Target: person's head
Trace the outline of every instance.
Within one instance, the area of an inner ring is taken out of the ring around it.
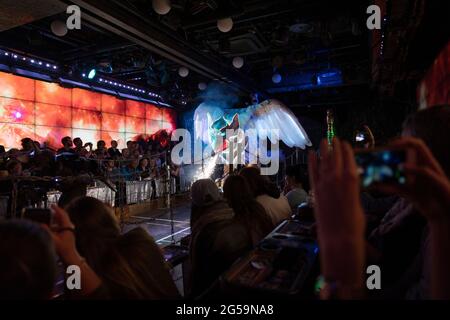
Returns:
[[[12,220],[8,221],[0,222],[0,300],[11,299],[50,299],[52,294],[57,274],[56,261],[56,253],[49,233],[38,225],[32,222],[24,220]]]
[[[445,105],[441,106],[436,106],[425,109],[412,114],[404,121],[402,136],[412,136],[422,139],[431,151],[446,173],[450,178],[450,140],[447,138],[449,133],[450,123],[450,105]]]
[[[129,168],[134,169],[136,169],[137,168],[139,164],[139,160],[136,158],[135,158],[129,161]]]
[[[233,209],[238,208],[243,203],[248,202],[254,199],[253,194],[247,181],[244,177],[237,175],[232,175],[227,177],[224,183],[223,188],[224,196],[225,198]]]
[[[307,168],[303,168],[300,166],[291,166],[286,168],[285,182],[287,186],[293,188],[298,187],[302,188],[306,190],[309,190],[309,186],[307,174]]]
[[[120,235],[120,227],[112,209],[99,200],[91,197],[80,197],[69,203],[65,208],[68,213],[71,220],[75,227],[76,245],[81,255],[85,257],[90,266],[97,270],[101,267],[101,260],[111,244],[115,242]]]
[[[115,161],[111,159],[109,159],[106,164],[107,167],[113,169],[111,168],[115,168]]]
[[[128,149],[131,150],[133,149],[134,145],[133,141],[129,140],[126,144]]]
[[[7,162],[6,168],[7,170],[10,175],[15,176],[19,176],[22,174],[22,170],[23,168],[21,162],[20,162],[16,160],[11,160]]]
[[[142,158],[139,162],[139,167],[144,168],[146,168],[148,166],[149,162],[147,158]]]
[[[134,158],[138,158],[140,157],[140,153],[138,149],[134,149],[132,153],[132,157]]]
[[[106,145],[105,141],[103,140],[99,140],[97,143],[97,149],[101,150],[105,149]]]
[[[130,154],[130,150],[127,148],[123,149],[122,150],[122,156],[125,158],[129,158]]]
[[[67,136],[63,138],[62,137],[61,144],[62,144],[64,148],[70,148],[74,145],[73,144],[71,137]]]
[[[81,138],[77,137],[78,138],[73,139],[73,144],[76,146],[74,147],[81,148],[83,147],[83,142]]]
[[[2,154],[6,152],[6,150],[4,146],[2,145],[0,145],[0,154]]]
[[[113,140],[111,142],[111,147],[115,149],[119,146],[118,145],[117,141]]]
[[[156,158],[152,157],[153,158],[150,158],[149,165],[151,168],[152,166],[152,168],[157,166],[157,163]]]
[[[217,186],[212,179],[199,179],[192,184],[191,191],[192,205],[196,207],[204,207],[213,204],[221,199],[219,190]]]
[[[34,141],[30,138],[23,138],[21,141],[21,145],[23,150],[26,151],[30,151],[34,149]]]
[[[267,176],[261,175],[259,167],[252,167],[243,167],[239,173],[240,176],[244,177],[249,185],[251,191],[254,197],[266,194],[274,198],[279,198],[280,194],[279,190],[278,190],[277,186],[270,181]]]
[[[231,175],[226,178],[223,188],[224,196],[228,203],[235,213],[238,219],[244,221],[251,234],[253,243],[257,243],[264,236],[273,229],[273,224],[265,210],[255,199],[245,178],[238,175]]]

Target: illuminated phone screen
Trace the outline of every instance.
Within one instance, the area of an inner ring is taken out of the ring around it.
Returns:
[[[356,161],[361,179],[361,183],[363,187],[368,187],[375,183],[404,184],[406,179],[402,165],[406,162],[406,152],[399,150],[379,150],[381,151],[365,152],[356,153]]]

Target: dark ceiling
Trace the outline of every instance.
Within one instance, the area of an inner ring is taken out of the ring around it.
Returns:
[[[195,101],[199,94],[198,83],[219,80],[237,88],[242,97],[248,97],[249,93],[258,92],[264,96],[282,96],[293,107],[338,104],[365,98],[377,80],[373,74],[372,65],[374,61],[371,38],[365,24],[367,18],[366,9],[371,1],[295,0],[172,0],[170,13],[159,16],[152,8],[152,0],[83,0],[61,1],[57,0],[23,1],[20,10],[12,5],[15,1],[1,0],[0,5],[5,19],[0,20],[0,46],[10,48],[55,61],[64,66],[64,71],[76,74],[94,66],[106,76],[158,92],[169,102],[181,108]],[[49,28],[54,19],[66,20],[67,16],[60,8],[70,4],[77,4],[82,10],[82,30],[71,30],[63,37],[55,36]],[[416,7],[425,0],[398,0],[403,2],[404,12],[396,14],[403,19],[397,27],[413,27],[405,15],[424,11]],[[317,84],[317,74],[331,71],[339,73],[342,81],[323,87]],[[233,17],[234,25],[230,32],[222,33],[217,29],[217,18]],[[240,70],[232,67],[232,58],[238,56],[243,57],[245,64]],[[184,79],[178,75],[179,66],[187,66],[191,72]],[[280,84],[274,84],[271,79],[274,72],[278,72],[284,78]],[[39,10],[31,11],[25,2],[33,3]]]

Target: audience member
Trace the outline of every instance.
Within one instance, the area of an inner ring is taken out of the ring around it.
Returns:
[[[75,146],[73,150],[81,157],[91,157],[92,145],[91,143],[86,143],[86,145],[83,145],[83,142],[81,138],[77,137],[78,138],[73,139],[73,143]],[[85,148],[88,147],[91,149],[89,151]]]
[[[264,208],[256,201],[251,192],[247,182],[242,176],[232,175],[227,177],[223,186],[224,196],[227,199],[228,203],[235,213],[235,219],[244,224],[248,232],[251,236],[252,244],[255,245],[272,230],[273,230],[274,226],[272,221],[267,214]]]
[[[150,177],[150,172],[149,161],[147,158],[143,158],[139,160],[139,163],[137,169],[140,173],[141,178],[144,179]]]
[[[139,178],[140,174],[138,169],[139,161],[138,159],[132,159],[128,161],[127,165],[123,166],[121,170],[121,173],[124,179],[128,181],[135,180]]]
[[[178,298],[179,294],[171,277],[160,250],[151,236],[141,228],[136,228],[121,236],[118,222],[111,209],[97,199],[86,197],[74,200],[66,209],[75,227],[76,245],[80,253],[97,274],[101,277],[103,283],[110,295],[114,299],[171,299]]]
[[[108,150],[109,157],[111,157],[113,159],[119,159],[121,157],[121,153],[118,149],[118,145],[117,141],[113,140],[111,142],[111,146]]]
[[[371,233],[369,237],[368,255],[369,263],[377,263],[383,268],[383,285],[387,288],[393,288],[389,294],[401,297],[406,293],[397,288],[398,279],[414,266],[418,265],[414,263],[421,251],[427,231],[425,218],[409,199],[400,198],[382,219],[380,223]],[[423,140],[448,177],[450,173],[450,141],[441,138],[447,131],[450,124],[450,107],[434,107],[414,113],[405,120],[402,136],[407,137],[412,136]],[[424,288],[419,294],[423,297],[429,295]]]
[[[101,140],[100,139],[97,143],[97,148],[94,152],[95,158],[102,160],[108,157],[108,152],[106,148],[106,144],[105,141]]]
[[[43,300],[51,298],[57,274],[56,263],[56,253],[50,235],[38,225],[29,221],[12,220],[8,221],[0,222],[0,300],[10,299],[8,300],[26,299]]]
[[[192,266],[191,279],[191,292],[193,296],[197,296],[201,294],[211,286],[221,273],[227,270],[235,260],[241,256],[252,247],[252,242],[246,228],[234,219],[234,212],[221,197],[219,190],[215,184],[211,179],[200,179],[193,183],[191,191],[192,201],[190,257]]]
[[[300,204],[307,202],[308,198],[308,194],[305,188],[307,188],[307,183],[308,178],[302,171],[300,167],[289,167],[286,169],[285,182],[284,193],[288,201],[292,211],[295,212]]]
[[[239,174],[245,178],[249,185],[252,194],[256,199],[265,209],[272,221],[274,225],[278,225],[281,221],[289,218],[292,212],[287,199],[284,195],[281,194],[276,185],[271,182],[270,181],[267,176],[261,175],[259,168],[253,167],[244,167]]]
[[[63,146],[63,147],[57,150],[57,154],[66,153],[75,153],[75,151],[71,148],[73,147],[73,143],[71,137],[67,136],[62,138],[61,143]]]

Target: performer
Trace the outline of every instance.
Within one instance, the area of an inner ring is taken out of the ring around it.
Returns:
[[[258,104],[252,105],[246,108],[236,109],[225,109],[215,106],[210,103],[201,103],[197,108],[194,115],[194,122],[195,138],[199,139],[211,147],[216,155],[210,161],[215,161],[220,157],[228,164],[248,163],[253,154],[245,154],[242,150],[230,148],[230,145],[235,146],[248,146],[249,142],[242,131],[253,129],[260,140],[264,140],[268,138],[272,143],[276,142],[272,136],[270,130],[278,129],[278,138],[290,147],[298,147],[303,149],[312,145],[305,131],[296,117],[282,102],[271,99]],[[231,137],[226,137],[227,129],[233,129],[236,134]],[[250,150],[256,150],[255,142],[251,142]],[[243,154],[246,159],[241,159]]]

